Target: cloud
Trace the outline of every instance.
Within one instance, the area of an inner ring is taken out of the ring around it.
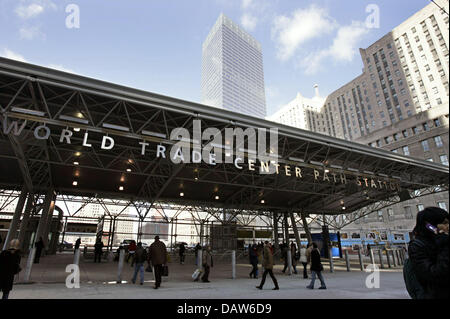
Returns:
[[[337,25],[334,19],[329,16],[327,9],[319,7],[315,5],[312,5],[305,9],[298,9],[293,12],[292,16],[276,16],[273,21],[272,32],[272,39],[276,42],[277,48],[277,56],[280,60],[285,61],[293,57],[300,46],[308,41],[322,36],[329,33],[335,29]]]
[[[59,64],[50,64],[46,67],[53,69],[54,69],[65,72],[70,73],[76,73],[76,72],[70,69],[68,69],[63,66]]]
[[[253,0],[242,0],[242,7],[244,10],[248,8],[249,8],[252,3]]]
[[[2,56],[6,58],[28,63],[33,63],[24,58],[23,56],[15,52],[14,52],[7,48],[4,48],[3,51],[0,51],[0,56]],[[65,72],[72,73],[78,73],[70,69],[66,68],[60,64],[54,64],[50,63],[52,64],[42,65],[45,67],[58,70]]]
[[[20,37],[22,39],[32,40],[33,39],[40,36],[41,37],[45,37],[44,32],[43,34],[40,30],[40,27],[36,26],[29,27],[23,26],[25,27],[21,27],[19,31]]]
[[[280,92],[278,88],[273,86],[266,86],[265,89],[266,94],[268,98],[273,98],[278,97]]]
[[[241,23],[244,28],[248,31],[253,31],[256,27],[258,20],[255,16],[253,16],[250,14],[244,13],[241,18]]]
[[[27,62],[27,61],[23,56],[12,51],[6,48],[0,54],[6,58],[15,60],[23,62]]]
[[[39,4],[33,3],[27,6],[21,5],[17,7],[15,11],[18,16],[24,19],[28,19],[37,16],[42,13],[44,12],[44,7]]]
[[[357,45],[359,42],[369,31],[362,22],[354,21],[349,25],[339,27],[337,34],[330,47],[310,54],[301,60],[299,64],[304,70],[306,74],[312,74],[316,73],[322,69],[324,58],[336,62],[351,62],[357,53]]]

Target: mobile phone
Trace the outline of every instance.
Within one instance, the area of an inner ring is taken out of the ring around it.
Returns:
[[[429,223],[426,223],[426,228],[430,230],[431,231],[436,234],[438,233],[438,229],[434,226]]]

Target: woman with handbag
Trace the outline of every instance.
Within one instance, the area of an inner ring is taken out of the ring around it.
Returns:
[[[16,238],[10,241],[10,248],[1,252],[0,255],[0,288],[3,293],[2,299],[8,299],[10,291],[12,290],[14,280],[14,276],[21,271],[20,264],[21,257],[19,247],[19,242]]]
[[[318,288],[321,289],[326,289],[326,287],[324,279],[322,274],[323,270],[323,266],[321,263],[320,252],[316,243],[313,243],[313,248],[310,255],[311,257],[311,268],[310,266],[312,278],[311,283],[306,287],[313,290],[316,277],[316,274],[319,279],[321,283],[321,287]]]

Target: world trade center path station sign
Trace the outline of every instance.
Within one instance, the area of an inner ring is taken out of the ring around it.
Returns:
[[[30,191],[43,194],[52,189],[61,194],[118,198],[152,203],[159,202],[198,205],[255,211],[302,211],[307,213],[338,214],[351,212],[381,200],[406,200],[417,190],[444,191],[448,189],[448,167],[351,142],[228,111],[20,62],[0,58],[0,188],[21,190],[24,186]]]

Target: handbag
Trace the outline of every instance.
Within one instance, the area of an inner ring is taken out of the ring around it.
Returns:
[[[164,265],[162,271],[162,276],[166,276],[164,277],[168,276],[169,272],[168,267],[167,265]]]

